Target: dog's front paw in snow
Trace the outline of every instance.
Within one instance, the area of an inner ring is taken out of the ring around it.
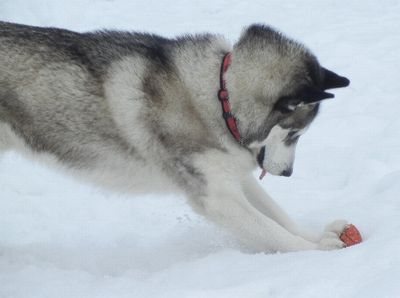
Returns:
[[[348,225],[348,222],[344,220],[337,220],[329,224],[325,229],[325,231],[321,239],[318,244],[318,249],[323,250],[331,250],[343,248],[345,247],[345,243],[340,239],[340,236],[345,229]]]

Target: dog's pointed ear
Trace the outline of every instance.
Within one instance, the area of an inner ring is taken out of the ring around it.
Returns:
[[[309,104],[316,103],[325,99],[332,98],[334,97],[334,94],[326,92],[314,87],[306,87],[302,92],[301,97],[304,104]]]
[[[323,86],[324,90],[329,89],[336,88],[347,87],[350,83],[349,79],[348,79],[345,77],[340,76],[333,72],[327,69],[323,68],[322,69],[324,73],[324,77]]]
[[[275,109],[279,110],[284,113],[288,112],[293,111],[297,108],[297,106],[317,103],[325,99],[332,98],[334,97],[334,94],[329,93],[319,89],[315,87],[307,86],[295,95],[293,96],[285,96],[279,99],[275,105]]]

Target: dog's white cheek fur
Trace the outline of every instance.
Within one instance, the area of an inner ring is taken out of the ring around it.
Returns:
[[[296,144],[290,145],[289,146],[285,144],[285,140],[287,137],[290,131],[289,129],[285,129],[278,125],[275,125],[272,129],[267,138],[263,144],[266,146],[264,164],[264,168],[270,173],[274,175],[280,175],[283,171],[287,170],[292,169],[294,161],[295,155]]]

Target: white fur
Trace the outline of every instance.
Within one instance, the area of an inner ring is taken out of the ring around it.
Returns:
[[[295,156],[295,144],[289,146],[285,144],[285,140],[287,137],[290,130],[288,129],[284,129],[278,125],[275,125],[272,129],[265,141],[266,150],[265,155],[264,163],[264,167],[270,174],[278,175],[285,170],[292,169]]]

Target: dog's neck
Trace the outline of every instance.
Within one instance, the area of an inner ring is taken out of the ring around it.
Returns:
[[[228,42],[219,36],[213,36],[206,40],[195,40],[197,47],[180,47],[179,50],[172,52],[175,57],[175,62],[179,73],[181,73],[180,78],[189,92],[191,96],[185,97],[200,116],[204,125],[203,131],[209,138],[226,148],[240,144],[229,132],[225,121],[222,116],[221,104],[218,103],[218,92],[221,88],[219,79],[221,71],[221,64],[224,57],[228,52],[232,52],[232,64],[226,72],[226,89],[229,90],[229,101],[231,105],[232,113],[238,120],[237,126],[242,138],[242,144],[246,145],[245,141],[249,139],[249,128],[253,122],[252,117],[254,112],[248,105],[246,100],[239,100],[246,98],[241,89],[244,82],[238,82],[237,77],[243,71],[240,59],[236,59],[237,54]],[[261,112],[261,107],[255,107]],[[246,146],[239,146],[244,149]],[[236,83],[240,83],[238,87]]]
[[[204,125],[203,131],[216,142],[226,148],[238,143],[227,130],[226,124],[222,116],[221,106],[218,102],[218,91],[220,88],[219,80],[220,74],[220,66],[223,59],[224,55],[232,50],[231,45],[224,39],[220,36],[213,36],[204,40],[200,39],[195,41],[198,45],[195,47],[182,47],[177,51],[173,53],[176,55],[175,61],[179,73],[181,73],[180,78],[191,95],[186,98],[200,116]]]

